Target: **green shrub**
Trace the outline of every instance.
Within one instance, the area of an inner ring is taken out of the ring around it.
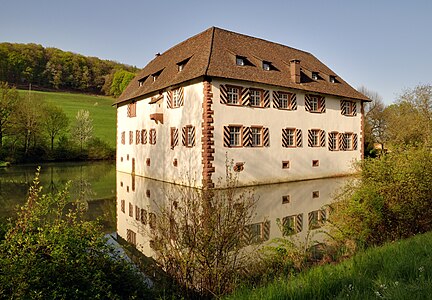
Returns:
[[[28,202],[18,211],[18,217],[14,224],[10,224],[9,228],[0,244],[0,298],[13,299],[111,299],[148,298],[149,294],[142,275],[134,268],[117,254],[106,242],[97,223],[83,220],[83,203],[71,203],[68,199],[68,194],[66,190],[55,196],[41,194],[42,189],[39,185],[38,173],[29,192]]]
[[[354,240],[358,246],[364,246],[379,245],[388,241],[393,241],[426,232],[432,229],[432,152],[428,149],[420,149],[413,148],[405,150],[398,150],[375,159],[366,159],[359,166],[361,170],[361,177],[347,185],[339,195],[339,201],[335,206],[330,220],[342,235],[342,238]]]

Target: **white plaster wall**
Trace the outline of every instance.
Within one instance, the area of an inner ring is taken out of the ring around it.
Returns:
[[[304,105],[304,92],[245,82],[213,80],[212,85],[213,96],[215,155],[215,172],[212,177],[214,182],[225,176],[225,164],[226,156],[236,162],[245,162],[244,170],[239,173],[239,185],[250,185],[329,177],[353,172],[352,162],[361,158],[361,125],[360,102],[357,102],[357,116],[351,117],[340,115],[340,98],[326,96],[326,112],[321,114],[306,112]],[[223,127],[231,124],[241,124],[245,126],[257,125],[269,128],[270,136],[270,147],[252,147],[228,148],[223,146]],[[270,108],[258,108],[239,106],[229,106],[220,103],[220,95],[219,88],[220,84],[231,84],[246,87],[255,87],[270,90]],[[332,131],[358,133],[358,147],[356,151],[328,151],[328,135]],[[273,109],[272,90],[292,92],[296,93],[297,101],[297,110],[291,111]],[[299,128],[302,130],[303,148],[282,148],[282,129],[287,127]],[[307,137],[309,129],[321,129],[326,131],[326,147],[308,147],[308,141]],[[282,169],[282,161],[290,161],[290,169]],[[312,160],[319,159],[319,167],[312,167]]]
[[[117,131],[117,171],[132,173],[132,159],[135,158],[135,174],[159,180],[181,184],[191,182],[187,185],[200,185],[202,179],[201,148],[202,105],[203,93],[203,83],[199,82],[184,87],[184,105],[178,108],[167,108],[167,96],[165,91],[163,100],[155,104],[149,104],[151,98],[137,100],[136,117],[131,118],[127,117],[127,105],[118,106],[117,111],[118,126]],[[146,144],[135,144],[135,130],[147,129],[147,136],[152,128],[156,128],[156,145]],[[187,125],[195,126],[195,147],[189,148],[182,145],[182,127]],[[176,127],[179,131],[179,144],[172,150],[170,146],[170,127]],[[163,112],[163,124],[150,120],[150,113]],[[129,144],[129,130],[134,131],[134,144]],[[126,145],[121,144],[121,134],[124,130],[126,134]],[[173,167],[173,161],[176,157],[179,166]],[[150,166],[146,165],[146,158],[150,158]]]

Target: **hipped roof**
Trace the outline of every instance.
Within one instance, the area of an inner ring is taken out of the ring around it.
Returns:
[[[212,77],[247,81],[300,90],[361,100],[370,101],[367,97],[353,88],[329,68],[310,53],[279,44],[214,27],[212,27],[176,45],[165,52],[157,56],[144,67],[132,81],[114,104],[118,104],[157,93],[191,80],[203,77]],[[291,79],[290,60],[299,60],[301,71],[301,83],[296,83]],[[236,55],[246,58],[247,64],[243,66],[236,65]],[[262,68],[262,61],[271,63],[272,68],[268,71]],[[319,80],[310,79],[312,72],[318,72]],[[335,76],[337,83],[329,82],[329,76]],[[185,61],[183,70],[179,71],[178,65]],[[153,81],[153,75],[157,75],[157,79]]]

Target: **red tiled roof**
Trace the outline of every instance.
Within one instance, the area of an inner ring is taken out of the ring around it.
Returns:
[[[115,103],[117,104],[144,96],[148,96],[172,87],[204,76],[257,82],[276,86],[355,99],[369,101],[368,98],[353,88],[330,69],[310,53],[279,44],[213,27],[188,39],[157,56],[135,77]],[[301,83],[292,82],[289,62],[294,59],[300,61]],[[248,63],[243,66],[236,65],[236,56],[246,57]],[[265,70],[261,67],[263,61],[271,63],[271,70]],[[319,80],[311,80],[311,72],[318,72]],[[338,82],[332,84],[329,80],[329,76],[335,76]],[[187,61],[182,71],[178,70],[178,64]],[[153,80],[154,74],[158,74],[157,79]]]

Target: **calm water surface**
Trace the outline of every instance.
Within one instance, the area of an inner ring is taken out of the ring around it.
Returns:
[[[115,162],[111,161],[103,161],[101,162],[77,162],[55,163],[45,163],[39,164],[41,167],[40,180],[44,193],[55,193],[63,189],[68,181],[70,181],[70,190],[71,199],[78,199],[87,201],[89,204],[89,210],[88,214],[90,218],[94,218],[98,216],[103,216],[105,229],[114,231],[116,226],[115,211],[116,181]],[[17,206],[25,203],[27,196],[29,187],[33,181],[38,164],[10,166],[9,168],[0,168],[0,218],[5,218],[15,215],[15,210]]]

